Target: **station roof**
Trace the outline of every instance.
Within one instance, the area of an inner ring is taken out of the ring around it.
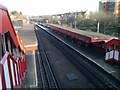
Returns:
[[[111,40],[107,42],[106,42],[105,46],[106,44],[106,48],[107,47],[114,45],[120,46],[120,40],[116,39],[113,39]]]
[[[66,26],[62,26],[53,24],[48,24],[48,25],[59,28],[72,32],[83,36],[86,38],[82,38],[84,39],[87,38],[85,39],[90,39],[90,42],[102,42],[102,41],[106,42],[114,38],[117,38],[115,37],[114,37],[102,34],[93,32],[80,30],[71,28]]]

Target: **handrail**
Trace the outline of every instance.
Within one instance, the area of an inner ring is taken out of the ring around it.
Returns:
[[[6,52],[3,57],[0,61],[0,64],[3,64],[5,60],[6,59],[8,59],[6,58],[10,55],[8,54],[10,53]]]
[[[25,56],[24,54],[22,58],[17,56],[17,60],[15,60],[15,58],[10,55],[9,52],[6,51],[6,52],[3,57],[0,61],[0,80],[1,78],[0,88],[3,88],[1,89],[5,88],[9,88],[13,89],[14,88],[22,86],[21,85],[21,81],[24,77],[24,75],[26,71],[26,61]]]
[[[120,62],[120,50],[112,49],[113,50],[106,51],[105,57],[105,61],[114,62]],[[116,55],[116,53],[117,53],[117,54]]]

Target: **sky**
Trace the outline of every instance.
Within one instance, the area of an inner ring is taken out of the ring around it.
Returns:
[[[85,10],[90,11],[98,11],[99,5],[99,1],[101,0],[0,0],[0,3],[7,7],[9,11],[15,11],[13,10],[20,11],[21,11],[23,15],[36,15],[34,16],[40,15],[44,15],[59,14],[68,12],[83,11]]]

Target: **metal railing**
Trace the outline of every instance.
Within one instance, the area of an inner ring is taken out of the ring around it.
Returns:
[[[12,56],[9,54],[10,53],[6,51],[6,52],[0,61],[0,89],[11,88],[11,89],[16,88],[20,88],[21,86],[21,80],[23,80],[26,70],[26,62],[25,55],[22,56],[24,57],[19,57],[18,55],[16,59]]]

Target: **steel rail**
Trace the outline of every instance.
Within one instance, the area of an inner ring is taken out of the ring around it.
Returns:
[[[42,43],[40,40],[39,36],[38,35],[39,49],[40,49],[38,53],[40,53],[38,55],[39,59],[39,63],[40,67],[41,75],[43,88],[46,90],[47,89],[51,89],[55,88],[55,89],[59,90],[59,86],[53,71],[52,68],[52,66],[51,66],[48,58]]]

